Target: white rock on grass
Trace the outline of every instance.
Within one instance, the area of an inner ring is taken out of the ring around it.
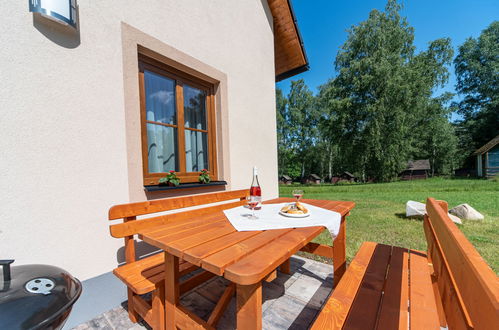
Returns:
[[[470,220],[483,220],[484,216],[469,205],[465,203],[466,204],[461,204],[449,210],[449,213],[458,217],[461,219]]]
[[[423,203],[418,202],[414,201],[408,201],[406,204],[406,217],[423,217],[426,213],[426,205]]]
[[[449,218],[455,223],[460,224],[462,224],[462,222],[460,218],[456,216],[449,213],[448,214]]]

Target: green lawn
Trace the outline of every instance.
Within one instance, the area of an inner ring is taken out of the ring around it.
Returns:
[[[462,203],[468,203],[485,216],[485,221],[465,221],[459,227],[495,272],[499,273],[499,181],[486,180],[433,178],[428,180],[404,181],[375,184],[339,185],[301,186],[305,192],[304,198],[354,201],[356,205],[347,220],[347,257],[349,262],[364,241],[371,241],[422,250],[426,250],[426,243],[423,231],[422,220],[409,219],[405,218],[405,203],[409,200],[424,202],[427,196],[447,201],[450,208]],[[299,185],[280,186],[280,196],[285,197],[291,197],[291,191]],[[331,243],[331,239],[326,231],[314,240],[319,243]]]

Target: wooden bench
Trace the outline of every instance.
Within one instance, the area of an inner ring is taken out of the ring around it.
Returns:
[[[194,218],[207,217],[211,213],[238,206],[243,205],[249,190],[232,191],[190,196],[162,199],[112,206],[109,211],[109,220],[123,219],[122,223],[110,225],[111,236],[125,239],[125,258],[126,264],[117,268],[112,272],[127,285],[128,295],[128,311],[131,322],[137,322],[141,317],[153,328],[163,328],[165,323],[164,310],[165,281],[164,270],[164,253],[160,253],[140,259],[136,259],[135,238],[139,230],[176,222],[182,223]],[[209,272],[203,271],[180,283],[179,293],[187,292],[215,275]],[[179,276],[182,276],[199,268],[182,260],[179,264]],[[144,216],[161,212],[169,212],[165,214],[153,217],[136,219],[140,216]],[[151,301],[147,300],[140,296],[152,292]],[[172,211],[196,206],[197,208],[173,213]],[[217,203],[217,205],[202,207],[212,203]]]
[[[450,329],[499,329],[499,283],[498,278],[459,229],[447,216],[447,203],[428,198],[426,206],[428,214],[424,219],[424,229],[428,248],[426,253],[408,249],[369,242],[365,242],[361,247],[315,321],[311,329],[439,329],[444,326]]]

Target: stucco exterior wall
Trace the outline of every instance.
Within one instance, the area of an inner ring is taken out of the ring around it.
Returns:
[[[15,264],[44,263],[60,266],[83,280],[111,271],[116,265],[123,240],[110,238],[106,211],[114,204],[167,196],[145,194],[141,185],[142,177],[136,174],[141,165],[140,155],[135,155],[129,143],[134,136],[126,115],[126,105],[135,102],[126,91],[125,82],[135,79],[134,74],[125,70],[122,33],[124,25],[128,26],[184,55],[199,62],[202,69],[216,73],[225,78],[226,95],[221,95],[226,127],[217,138],[224,139],[224,179],[229,182],[228,190],[250,187],[252,165],[258,166],[264,198],[276,197],[278,193],[275,119],[274,50],[271,17],[265,0],[209,0],[101,1],[79,0],[79,30],[75,32],[29,13],[27,1],[2,1],[0,7],[5,14],[0,21],[0,76],[2,80],[0,91],[1,118],[0,123],[0,189],[0,257],[17,259]]]

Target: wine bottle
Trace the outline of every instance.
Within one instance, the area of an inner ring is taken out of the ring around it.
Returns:
[[[256,205],[255,210],[257,210],[261,209],[261,189],[259,184],[258,177],[257,166],[253,167],[253,176],[252,183],[250,189],[250,197],[258,202],[257,207]]]

